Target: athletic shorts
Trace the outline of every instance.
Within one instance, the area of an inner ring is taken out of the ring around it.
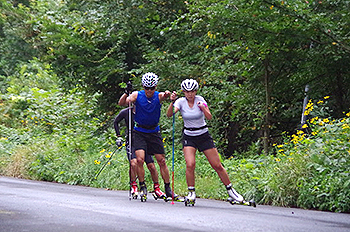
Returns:
[[[144,150],[146,154],[150,155],[159,154],[165,154],[164,146],[162,137],[161,136],[160,132],[151,133],[147,133],[136,131],[134,131],[133,138],[134,143],[133,148],[134,151],[139,150]]]
[[[146,164],[153,163],[154,163],[154,160],[152,156],[147,154],[146,152],[145,158],[145,162]],[[125,145],[126,147],[127,157],[130,163],[129,151],[128,140]],[[136,159],[136,155],[134,150],[131,156],[131,159]]]
[[[208,149],[214,148],[216,147],[212,138],[209,132],[205,132],[205,133],[198,136],[189,136],[183,133],[182,140],[183,147],[190,146],[195,148],[199,150],[198,151],[202,152]]]

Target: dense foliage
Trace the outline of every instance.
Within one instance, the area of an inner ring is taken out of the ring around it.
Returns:
[[[70,183],[122,189],[127,189],[127,165],[123,148],[119,150],[96,182],[92,178],[113,150],[114,133],[110,124],[120,108],[115,105],[123,90],[121,83],[131,80],[136,90],[140,87],[140,77],[144,72],[153,71],[160,76],[159,90],[179,90],[179,83],[186,78],[195,78],[200,84],[199,94],[206,98],[214,117],[208,124],[231,177],[239,181],[234,185],[248,197],[254,198],[260,203],[349,212],[349,123],[350,57],[350,1],[219,1],[213,0],[171,1],[153,0],[149,1],[41,0],[24,0],[10,1],[0,0],[0,174]],[[197,167],[199,196],[218,198],[225,196],[224,189],[217,191],[218,179],[200,156]],[[176,177],[179,194],[185,192],[184,165],[179,146],[176,152]],[[309,118],[308,128],[301,128],[300,121],[305,84],[311,86],[308,95],[315,103],[309,102],[306,114]],[[161,120],[162,132],[171,155],[171,121],[163,116]],[[179,145],[182,123],[180,117],[176,121],[176,141]]]

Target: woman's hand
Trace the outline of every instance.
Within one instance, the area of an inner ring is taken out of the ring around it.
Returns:
[[[200,109],[202,112],[204,108],[208,106],[204,103],[205,102],[198,101],[197,105]]]

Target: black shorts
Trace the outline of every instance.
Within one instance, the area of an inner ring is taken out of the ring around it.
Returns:
[[[212,138],[208,131],[207,132],[203,134],[198,136],[189,136],[183,133],[182,140],[183,147],[190,146],[195,148],[199,150],[198,151],[202,152],[208,149],[214,148],[216,147]]]
[[[134,131],[133,138],[134,143],[133,146],[133,151],[142,150],[144,150],[146,154],[150,155],[159,154],[165,154],[164,146],[162,137],[161,136],[160,132],[152,133],[147,133],[136,131]]]
[[[153,163],[154,163],[154,160],[152,156],[147,154],[146,152],[145,158],[145,162],[146,164]],[[127,140],[125,144],[127,155],[127,157],[130,163],[129,151],[128,141]],[[134,150],[131,156],[131,159],[136,159],[136,155]]]

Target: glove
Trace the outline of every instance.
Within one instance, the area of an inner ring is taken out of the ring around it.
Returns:
[[[130,94],[132,91],[132,83],[129,81],[127,84],[127,86],[125,90],[126,95],[127,94]]]
[[[117,137],[116,142],[117,147],[121,147],[122,145],[122,140],[118,138]]]

